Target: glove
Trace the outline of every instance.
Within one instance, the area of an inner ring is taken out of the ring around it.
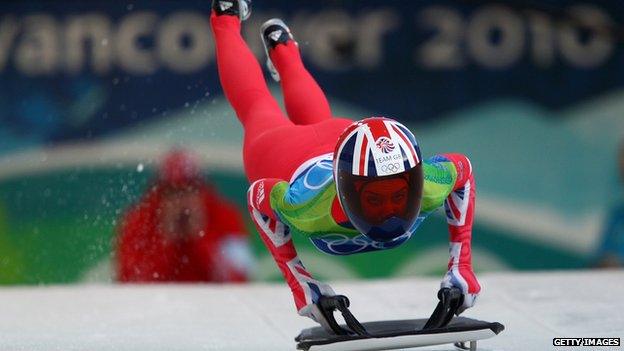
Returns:
[[[318,302],[321,296],[331,297],[336,295],[333,289],[327,284],[319,282],[318,286],[320,291],[322,295],[313,294],[312,299],[307,305],[298,310],[298,315],[310,318],[316,322],[320,324],[327,330],[328,323],[326,318],[325,318],[318,305]]]
[[[471,267],[466,268],[451,268],[445,275],[440,286],[442,288],[449,288],[454,287],[458,288],[462,291],[463,299],[463,304],[457,309],[456,315],[460,314],[470,307],[473,307],[480,292],[481,288]]]
[[[310,318],[319,324],[328,332],[334,333],[329,320],[323,312],[320,305],[316,302],[308,305],[298,311],[299,315]]]

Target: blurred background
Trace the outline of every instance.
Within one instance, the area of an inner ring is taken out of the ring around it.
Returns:
[[[624,211],[621,207],[624,157],[618,163],[618,151],[624,140],[624,1],[538,1],[254,1],[252,18],[243,25],[244,35],[263,65],[265,59],[259,33],[260,24],[272,17],[284,17],[298,41],[307,66],[327,94],[336,115],[357,119],[377,114],[396,118],[410,127],[419,140],[424,156],[445,152],[463,152],[473,160],[478,190],[473,238],[475,271],[574,269],[621,265],[624,252]],[[208,20],[210,1],[72,1],[31,0],[0,2],[0,285],[118,281],[120,236],[129,211],[146,199],[163,173],[163,161],[174,149],[194,153],[201,180],[239,213],[242,224],[223,231],[248,233],[247,245],[232,249],[250,281],[282,280],[247,215],[245,195],[248,185],[242,169],[242,129],[222,93],[217,74],[214,47]],[[350,279],[442,274],[446,270],[448,235],[442,211],[425,222],[411,241],[394,250],[350,257],[331,257],[316,251],[304,238],[294,238],[302,259],[319,279]],[[268,84],[280,100],[279,87],[266,75]],[[178,253],[180,262],[187,264],[188,256]]]

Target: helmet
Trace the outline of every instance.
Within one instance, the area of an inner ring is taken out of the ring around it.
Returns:
[[[333,168],[338,197],[343,210],[353,226],[363,234],[374,241],[381,242],[391,241],[407,233],[417,220],[421,203],[423,183],[423,175],[420,149],[413,134],[402,124],[392,119],[381,117],[372,117],[355,122],[344,130],[339,139],[335,149]]]

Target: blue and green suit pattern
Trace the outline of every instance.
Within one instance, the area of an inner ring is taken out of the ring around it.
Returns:
[[[453,189],[457,176],[457,172],[453,163],[443,156],[437,155],[423,161],[424,185],[421,212],[417,220],[411,229],[403,235],[389,242],[375,242],[358,232],[345,217],[341,219],[339,215],[335,185],[333,180],[332,161],[332,155],[328,154],[319,158],[312,164],[295,175],[290,183],[285,181],[279,182],[272,187],[270,194],[270,206],[276,216],[283,223],[289,227],[291,234],[307,236],[319,250],[332,255],[345,255],[394,248],[408,240],[418,227],[432,212],[443,206],[444,202]]]

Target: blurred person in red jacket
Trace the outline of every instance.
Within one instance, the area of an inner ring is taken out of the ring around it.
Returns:
[[[157,180],[138,203],[128,210],[120,227],[117,245],[117,280],[121,282],[242,282],[248,280],[253,261],[249,246],[247,233],[241,215],[234,205],[223,198],[208,184],[202,179],[198,162],[192,154],[183,150],[174,150],[165,157],[159,170]]]

